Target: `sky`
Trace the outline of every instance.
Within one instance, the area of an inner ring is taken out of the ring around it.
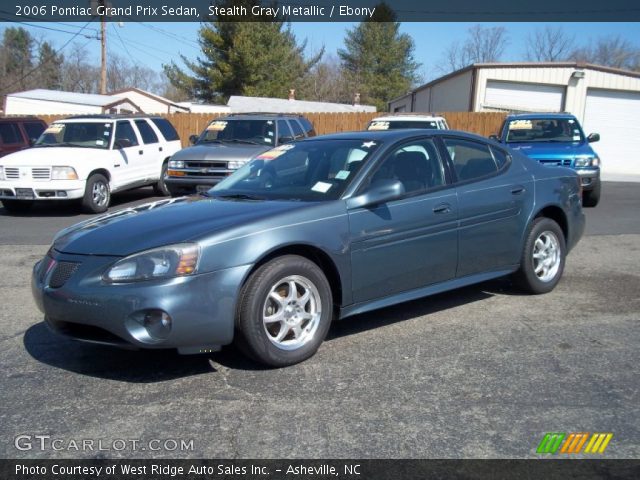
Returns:
[[[180,64],[180,54],[194,60],[201,53],[197,41],[198,23],[173,22],[153,23],[130,22],[122,24],[110,23],[107,32],[108,51],[129,59],[133,63],[142,64],[157,71],[161,70],[163,64],[168,63],[173,59]],[[521,61],[525,59],[527,39],[535,30],[546,25],[561,26],[567,34],[573,36],[578,45],[602,36],[619,35],[640,48],[640,23],[525,23],[486,23],[480,24],[487,27],[502,26],[508,31],[509,42],[502,61]],[[401,24],[401,31],[410,35],[415,41],[415,59],[422,64],[419,72],[424,82],[437,77],[442,73],[437,67],[447,47],[456,40],[463,41],[469,28],[478,23],[448,22],[429,23],[405,22]],[[342,47],[346,31],[354,27],[355,23],[335,22],[312,23],[308,22],[295,22],[290,25],[299,42],[306,38],[308,52],[313,53],[324,46],[327,55],[334,55]],[[51,41],[59,49],[75,35],[85,24],[81,23],[5,23],[0,23],[1,30],[11,25],[25,28],[38,38]],[[71,42],[83,45],[98,65],[100,58],[100,43],[97,37],[99,26],[92,22]]]

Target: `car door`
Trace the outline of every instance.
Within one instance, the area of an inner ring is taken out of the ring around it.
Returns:
[[[141,147],[143,151],[142,160],[142,164],[145,173],[146,179],[158,179],[160,175],[164,158],[165,158],[162,145],[160,144],[158,136],[146,119],[137,119],[134,122],[142,141]]]
[[[114,171],[112,188],[115,189],[143,181],[146,177],[143,157],[144,151],[140,144],[140,141],[129,119],[116,121],[113,148],[115,153],[114,158]]]
[[[406,291],[455,278],[457,258],[457,201],[455,189],[447,179],[442,159],[432,139],[424,137],[403,144],[391,150],[380,162],[360,187],[357,193],[362,194],[384,181],[399,180],[404,186],[405,194],[394,200],[367,208],[355,208],[348,211],[350,226],[353,300],[357,303]]]
[[[519,262],[522,235],[533,200],[533,188],[531,175],[518,163],[513,165],[508,152],[479,141],[454,136],[441,138],[445,147],[443,154],[448,155],[457,182],[456,189],[458,197],[459,219],[459,248],[457,277],[508,268]]]

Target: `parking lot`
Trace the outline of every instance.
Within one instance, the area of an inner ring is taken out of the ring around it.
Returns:
[[[0,363],[3,367],[0,388],[0,456],[7,458],[59,457],[320,458],[531,458],[545,432],[613,432],[606,458],[638,458],[640,454],[640,207],[640,183],[604,183],[601,205],[587,210],[587,234],[569,256],[563,280],[551,294],[524,297],[506,280],[499,280],[365,314],[334,324],[318,354],[302,364],[282,369],[264,369],[247,360],[231,347],[212,355],[180,356],[172,352],[125,351],[82,344],[50,334],[31,298],[29,280],[32,265],[44,255],[55,232],[86,217],[67,205],[38,207],[27,215],[9,216],[0,208],[0,281],[3,305],[0,314]],[[68,448],[70,441],[94,440],[109,448],[117,439],[140,440],[139,449],[83,450]],[[59,449],[43,448],[34,440],[32,448],[16,449],[15,437],[42,435],[61,440]],[[150,200],[150,190],[142,189],[115,196],[113,209]],[[148,449],[150,439],[166,447],[166,439],[192,441],[192,449]]]

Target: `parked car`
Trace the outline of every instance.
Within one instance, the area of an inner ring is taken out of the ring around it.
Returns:
[[[312,125],[304,116],[293,114],[244,113],[246,114],[233,114],[215,119],[209,123],[200,136],[193,135],[189,138],[194,145],[177,152],[170,160],[165,182],[172,196],[207,190],[230,175],[236,170],[258,155],[280,145],[316,135]]]
[[[381,130],[402,129],[413,128],[436,129],[450,129],[444,117],[430,114],[416,114],[401,113],[397,114],[391,114],[384,116],[378,117],[370,121],[366,130]]]
[[[567,254],[581,238],[585,225],[578,174],[568,168],[548,169],[516,151],[510,152],[495,142],[464,132],[397,130],[385,132],[354,132],[318,137],[280,146],[264,153],[204,194],[161,201],[94,218],[59,232],[46,256],[33,268],[32,289],[37,304],[52,329],[78,339],[96,343],[145,348],[176,348],[182,353],[211,352],[235,340],[251,357],[271,366],[288,366],[312,356],[323,340],[333,320],[510,274],[523,289],[535,295],[551,291],[561,278]]]
[[[0,157],[30,147],[39,137],[48,125],[40,119],[33,117],[6,117],[0,119]]]
[[[91,213],[105,212],[109,205],[112,192],[153,184],[158,195],[169,195],[163,179],[169,157],[181,148],[179,137],[169,121],[161,117],[108,115],[74,117],[53,122],[42,134],[32,148],[11,154],[0,160],[0,198],[5,209],[10,212],[25,212],[37,201],[66,200],[79,200],[84,210]]]
[[[595,133],[585,136],[579,122],[575,116],[565,113],[543,113],[539,114],[527,114],[509,115],[502,124],[499,135],[492,137],[507,145],[512,149],[519,151],[547,166],[561,166],[575,169],[581,178],[583,191],[583,204],[588,207],[595,207],[599,202],[601,195],[600,169],[601,163],[600,159],[589,143],[600,141],[600,135]]]

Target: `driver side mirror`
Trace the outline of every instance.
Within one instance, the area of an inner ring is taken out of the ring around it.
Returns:
[[[283,144],[291,142],[295,139],[294,138],[290,136],[283,136],[278,138],[278,144]]]
[[[598,142],[600,139],[600,135],[597,133],[592,133],[588,135],[587,140],[588,143]]]
[[[404,185],[398,180],[386,179],[377,182],[366,190],[365,193],[347,200],[347,208],[359,208],[372,207],[398,198],[405,193]]]
[[[114,146],[118,149],[122,149],[127,148],[132,146],[132,144],[130,140],[126,138],[115,139]]]
[[[29,146],[33,146],[36,143],[37,139],[38,138],[29,138],[28,141]]]
[[[199,139],[198,135],[193,134],[189,136],[189,141],[192,145],[197,143],[198,139]]]
[[[500,140],[498,136],[494,134],[493,135],[489,135],[489,137],[488,138],[495,141],[500,142]]]

